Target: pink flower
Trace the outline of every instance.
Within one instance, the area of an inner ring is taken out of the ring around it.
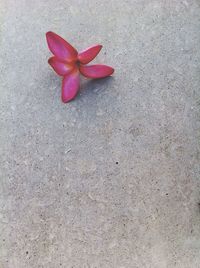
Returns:
[[[79,53],[78,54],[77,50],[61,37],[53,32],[47,32],[46,37],[49,49],[53,53],[53,57],[49,58],[48,62],[57,74],[63,77],[62,86],[62,101],[67,102],[71,100],[75,97],[79,90],[80,84],[80,74],[88,78],[103,78],[112,75],[114,71],[112,67],[104,65],[85,65],[94,59],[100,51],[102,47],[101,45],[94,45]]]

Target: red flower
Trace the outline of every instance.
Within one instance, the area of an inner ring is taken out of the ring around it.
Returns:
[[[91,78],[101,78],[109,76],[115,71],[112,67],[104,65],[85,65],[94,59],[100,51],[102,47],[101,45],[94,45],[79,53],[66,41],[63,38],[52,32],[47,32],[46,35],[48,46],[50,50],[54,56],[49,58],[48,62],[58,75],[63,76],[62,89],[62,101],[67,102],[73,99],[76,95],[79,89],[80,85],[80,73],[86,77]]]

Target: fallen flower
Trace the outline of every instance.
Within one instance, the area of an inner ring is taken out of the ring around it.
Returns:
[[[49,49],[53,53],[53,57],[49,58],[48,62],[57,74],[63,77],[62,86],[62,101],[67,102],[71,100],[75,97],[79,90],[80,86],[80,74],[88,78],[92,78],[94,79],[99,78],[103,78],[112,75],[114,71],[113,67],[98,64],[94,65],[85,65],[90,62],[95,58],[102,48],[102,45],[94,45],[79,53],[78,54],[77,50],[61,37],[53,32],[47,32],[46,37]]]

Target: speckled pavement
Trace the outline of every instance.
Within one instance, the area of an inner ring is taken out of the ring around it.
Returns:
[[[200,158],[200,0],[108,0],[73,0],[0,0],[0,263],[1,268],[200,268]],[[46,63],[50,55],[46,44],[45,33],[51,29],[62,36],[80,50],[97,43],[103,44],[104,47],[95,62],[109,64],[115,68],[114,77],[95,81],[82,79],[81,91],[75,100],[66,105],[62,103],[60,97],[61,80]]]

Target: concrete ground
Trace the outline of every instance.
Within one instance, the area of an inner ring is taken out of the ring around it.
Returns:
[[[200,0],[108,0],[73,0],[0,0],[0,126],[0,268],[175,268],[200,268],[200,262],[200,108]],[[98,43],[103,44],[104,48],[98,57],[97,62],[111,64],[116,70],[113,78],[94,81],[82,80],[81,92],[75,100],[68,104],[63,104],[60,99],[61,80],[48,66],[47,59],[51,55],[46,46],[45,33],[50,30],[57,32],[79,49]]]

